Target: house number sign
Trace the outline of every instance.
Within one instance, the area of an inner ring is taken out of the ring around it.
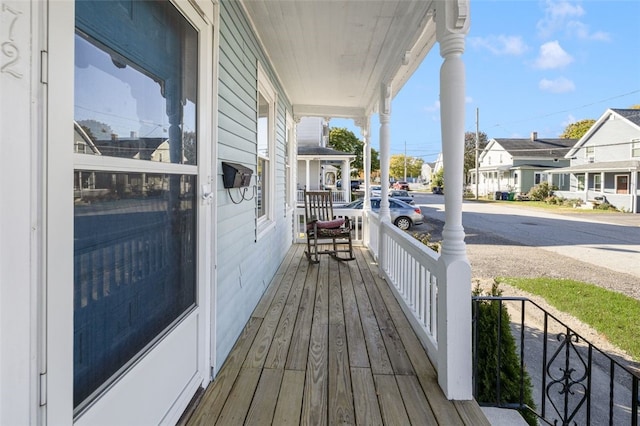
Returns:
[[[0,49],[2,53],[2,57],[0,69],[0,73],[6,73],[11,75],[16,78],[21,79],[23,75],[18,71],[21,64],[20,57],[20,49],[15,42],[15,38],[16,26],[22,12],[11,7],[3,2],[1,12],[1,17],[3,24],[1,28],[2,34],[0,34],[1,39]],[[7,23],[6,27],[3,23]]]

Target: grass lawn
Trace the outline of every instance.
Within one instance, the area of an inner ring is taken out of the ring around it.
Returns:
[[[562,213],[575,213],[577,212],[587,214],[592,214],[615,213],[619,211],[615,210],[591,209],[578,209],[571,206],[552,204],[547,203],[543,201],[509,201],[485,199],[481,198],[477,200],[470,198],[466,198],[465,201],[469,201],[485,203],[500,203],[512,207],[541,209],[553,212]]]
[[[605,289],[591,284],[565,279],[535,278],[502,278],[496,278],[499,282],[507,284],[543,298],[552,306],[577,318],[592,327],[607,338],[611,343],[625,351],[636,360],[640,360],[640,301],[622,294]]]

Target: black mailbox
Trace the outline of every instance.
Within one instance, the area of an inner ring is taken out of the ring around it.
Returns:
[[[250,185],[251,177],[253,173],[251,169],[242,165],[236,163],[222,162],[223,174],[223,184],[224,188],[235,188],[246,187]]]

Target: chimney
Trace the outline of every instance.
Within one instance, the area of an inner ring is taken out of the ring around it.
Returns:
[[[537,132],[535,132],[535,131],[531,133],[531,141],[536,141],[538,137]]]

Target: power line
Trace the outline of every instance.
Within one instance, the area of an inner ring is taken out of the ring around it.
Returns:
[[[640,93],[640,89],[637,89],[630,92],[614,96],[587,104],[569,109],[567,109],[529,118],[522,119],[503,123],[497,123],[489,127],[504,127],[505,125],[516,124],[528,121],[550,117],[559,114],[567,113],[584,108],[585,108],[606,102],[635,94]]]

